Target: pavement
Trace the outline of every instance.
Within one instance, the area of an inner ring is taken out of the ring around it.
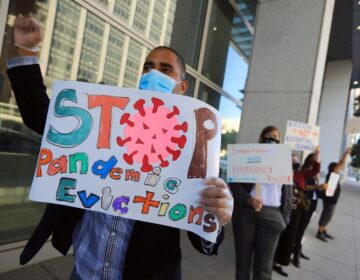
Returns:
[[[353,181],[347,181],[343,184],[342,193],[335,212],[334,218],[328,228],[328,232],[335,236],[335,240],[330,240],[326,243],[315,238],[319,216],[322,206],[322,202],[318,203],[318,207],[305,235],[303,243],[303,250],[306,255],[310,257],[310,261],[302,260],[300,269],[291,265],[285,268],[289,275],[287,279],[273,271],[273,279],[278,280],[282,279],[303,280],[360,280],[360,183]],[[200,254],[192,248],[184,233],[182,233],[183,263],[182,261],[182,280],[229,280],[234,279],[235,263],[235,255],[231,225],[226,226],[226,237],[220,249],[218,256],[209,257]],[[0,280],[17,280],[21,279],[34,280],[68,280],[73,266],[71,254],[69,256],[57,258],[24,267],[0,274]]]

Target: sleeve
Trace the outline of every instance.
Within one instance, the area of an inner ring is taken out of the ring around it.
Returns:
[[[7,73],[14,93],[17,104],[23,120],[26,126],[40,134],[43,134],[44,129],[49,105],[49,98],[46,93],[46,88],[43,81],[40,68],[38,64],[32,64],[30,65],[26,65],[18,66],[8,69]]]
[[[238,206],[242,206],[246,204],[249,200],[251,196],[250,193],[252,189],[254,186],[254,184],[244,183],[229,183],[229,186],[231,190],[235,202]]]
[[[207,255],[217,255],[219,247],[222,242],[224,238],[225,232],[223,227],[219,229],[216,242],[215,243],[208,241],[193,233],[192,232],[188,232],[188,237],[191,243],[195,249],[196,249],[201,253]]]
[[[8,70],[9,69],[21,66],[27,65],[31,65],[38,64],[38,58],[35,56],[18,56],[20,57],[15,57],[9,58],[6,62]]]

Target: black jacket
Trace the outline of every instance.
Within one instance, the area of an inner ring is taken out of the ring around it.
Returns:
[[[180,241],[180,233],[178,229],[139,221],[136,221],[134,227],[127,252],[124,270],[124,280],[131,279],[165,279],[163,280],[181,279],[181,275],[180,262],[181,258]],[[8,74],[15,97],[24,123],[30,128],[38,133],[43,134],[49,105],[49,101],[43,81],[39,65],[28,65],[9,69]],[[58,251],[65,255],[68,251],[72,244],[72,234],[76,226],[84,214],[84,210],[65,206],[48,204],[40,221],[25,247],[20,257],[20,263],[25,264],[36,254],[52,234],[52,244]],[[192,245],[202,253],[201,238],[193,233],[187,232]],[[224,233],[222,228],[212,254],[217,254],[218,247],[223,239]]]

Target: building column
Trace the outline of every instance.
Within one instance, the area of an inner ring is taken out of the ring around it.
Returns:
[[[349,89],[350,85],[352,68],[352,63],[349,59],[342,61],[332,61],[327,63],[326,68],[318,118],[318,123],[321,128],[320,135],[321,161],[322,165],[321,167],[323,174],[327,172],[327,167],[330,162],[338,161],[342,155],[345,149],[350,143],[346,143],[346,140],[344,136],[346,119],[347,119],[348,104],[350,93]]]
[[[258,5],[252,54],[250,61],[246,90],[241,118],[241,127],[237,141],[243,143],[253,143],[257,141],[262,128],[268,125],[274,125],[278,127],[283,138],[285,132],[287,121],[291,120],[315,124],[317,119],[327,51],[335,0],[260,0]]]

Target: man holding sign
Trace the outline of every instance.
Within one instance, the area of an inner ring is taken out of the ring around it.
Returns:
[[[21,255],[20,261],[23,265],[35,255],[51,234],[53,246],[65,255],[71,245],[74,244],[74,255],[75,267],[71,278],[76,279],[181,279],[180,263],[181,255],[179,230],[174,228],[109,215],[102,213],[57,205],[48,204],[43,217]],[[33,18],[16,18],[14,36],[17,56],[7,62],[9,67],[8,73],[19,108],[25,124],[39,133],[44,133],[46,117],[49,106],[49,102],[37,60],[37,47],[43,36],[42,28]],[[139,88],[164,92],[182,94],[186,91],[188,85],[185,80],[185,63],[175,50],[165,47],[158,47],[151,51],[145,61]],[[225,182],[219,178],[212,177],[205,180],[206,187],[200,194],[199,203],[208,211],[214,214],[218,218],[220,227],[226,224],[231,218],[233,200]],[[223,228],[218,231],[218,237],[215,243],[209,242],[189,232],[190,241],[199,251],[208,255],[216,254],[219,245],[223,237]],[[109,203],[105,196],[110,196],[109,189],[104,188],[103,193],[105,198],[102,202],[103,207],[108,207]],[[155,182],[157,175],[154,168]],[[66,194],[66,189],[61,195]]]

